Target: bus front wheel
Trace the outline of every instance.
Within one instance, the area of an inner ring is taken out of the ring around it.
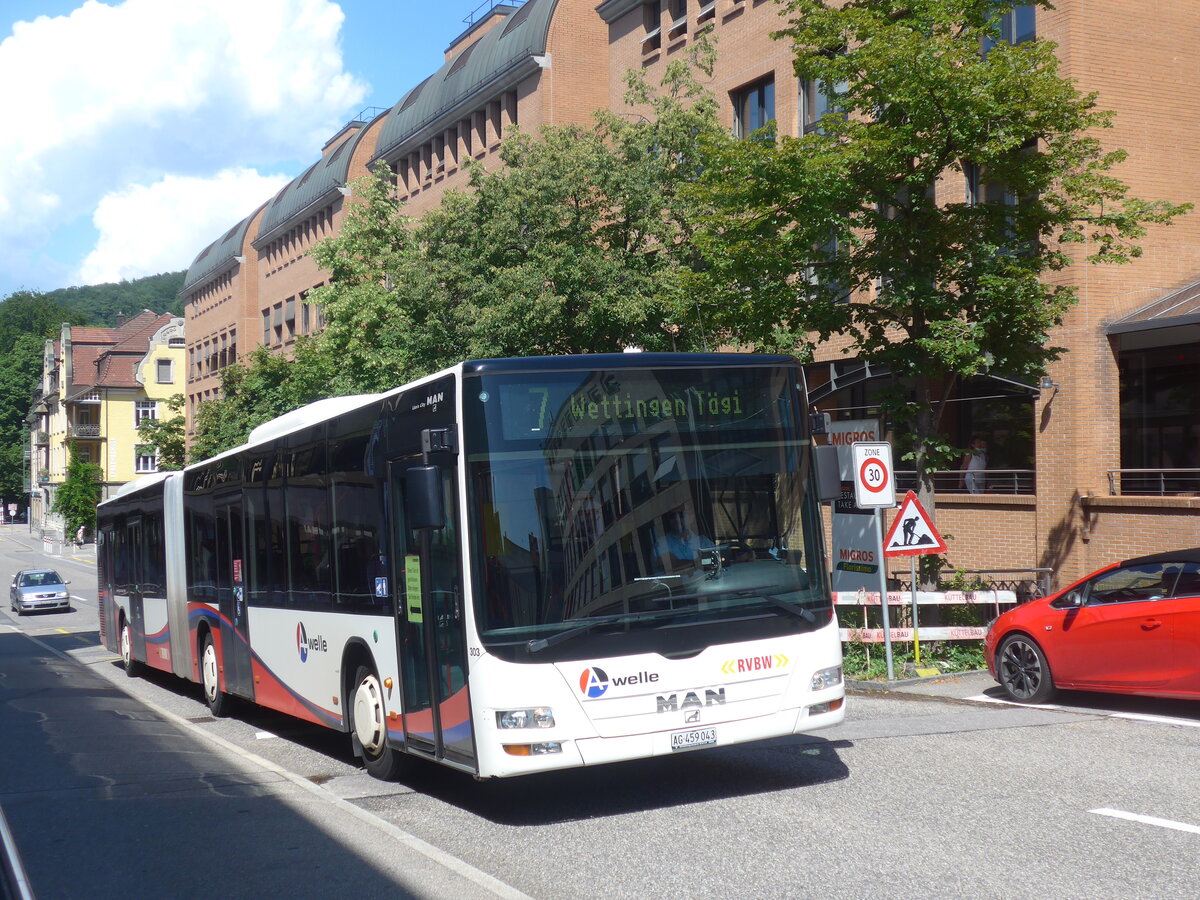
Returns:
[[[401,761],[399,752],[387,744],[386,714],[382,688],[377,675],[373,669],[360,665],[356,671],[351,707],[351,728],[358,744],[368,773],[374,777],[385,781],[394,779],[399,773]]]
[[[201,656],[201,665],[202,685],[205,702],[213,716],[218,718],[226,716],[229,711],[230,699],[228,695],[221,691],[219,677],[219,662],[211,634],[205,634],[202,645]]]

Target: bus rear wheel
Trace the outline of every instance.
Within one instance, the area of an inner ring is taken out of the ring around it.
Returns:
[[[386,715],[381,684],[375,671],[361,664],[356,671],[350,711],[352,732],[360,748],[367,772],[374,777],[386,781],[394,780],[398,776],[401,766],[401,754],[387,743]]]
[[[219,662],[211,634],[205,634],[202,645],[201,656],[201,666],[202,685],[205,702],[213,716],[219,718],[228,715],[231,700],[228,695],[221,691],[219,676]]]
[[[134,677],[140,673],[141,664],[134,657],[133,650],[132,631],[128,620],[123,620],[120,635],[120,651],[123,669],[129,677]]]

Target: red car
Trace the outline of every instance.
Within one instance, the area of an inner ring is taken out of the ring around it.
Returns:
[[[1105,568],[1052,595],[1029,602],[1004,613],[990,625],[984,643],[988,669],[1012,700],[1023,703],[1043,703],[1059,688],[1164,697],[1200,699],[1200,548],[1137,557]]]

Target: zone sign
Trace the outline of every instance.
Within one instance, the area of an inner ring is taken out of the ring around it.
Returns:
[[[856,504],[861,508],[894,508],[896,501],[891,445],[887,442],[854,442],[851,448]]]

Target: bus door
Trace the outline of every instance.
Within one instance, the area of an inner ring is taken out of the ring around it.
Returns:
[[[128,549],[126,556],[129,568],[123,573],[125,577],[124,589],[128,597],[133,659],[143,661],[148,659],[147,654],[143,592],[143,584],[145,576],[145,566],[142,522],[140,517],[134,517],[126,520],[124,532],[125,545]]]
[[[222,662],[224,670],[226,692],[250,699],[254,696],[245,589],[245,564],[243,534],[242,502],[239,498],[226,502],[218,500],[216,505],[217,575],[217,595],[221,619]]]
[[[440,479],[446,522],[442,528],[409,528],[406,504],[406,472],[423,464],[419,457],[389,463],[389,489],[392,526],[394,576],[406,743],[409,750],[469,766],[474,766],[475,750],[466,679],[467,669],[460,549],[456,510],[455,468],[452,464],[441,466]]]

